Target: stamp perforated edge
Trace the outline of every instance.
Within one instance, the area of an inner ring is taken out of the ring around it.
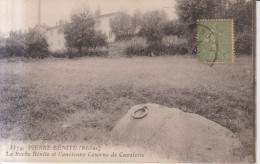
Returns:
[[[229,21],[231,20],[231,26],[232,30],[231,28],[232,38],[231,36],[232,42],[232,61],[230,62],[214,62],[214,64],[233,64],[234,62],[235,48],[234,43],[235,45],[234,40],[234,21],[233,19],[197,19],[197,25],[199,21]],[[197,33],[196,38],[198,42],[199,29],[198,24],[197,27]],[[198,62],[201,63],[205,64],[209,64],[212,62],[203,62],[199,61],[199,57],[198,60]],[[198,53],[199,51],[199,47],[197,43],[197,55],[199,55]]]

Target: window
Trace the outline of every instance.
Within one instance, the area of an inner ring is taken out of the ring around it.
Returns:
[[[62,29],[58,29],[58,34],[62,34],[63,33]]]
[[[101,25],[101,21],[99,20],[97,20],[96,23],[96,27],[100,26]]]

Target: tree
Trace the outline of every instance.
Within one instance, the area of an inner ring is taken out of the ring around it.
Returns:
[[[200,19],[214,19],[223,18],[228,5],[228,1],[226,0],[180,0],[178,1],[177,2],[177,12],[179,19],[179,21],[183,23],[185,26],[185,31],[184,35],[187,39],[190,46],[191,46],[190,53],[195,53],[196,51],[197,43],[196,39],[197,29],[197,20]]]
[[[148,12],[143,15],[143,20],[139,34],[144,37],[149,45],[158,44],[160,44],[164,35],[163,29],[163,25],[167,19],[166,13],[162,11],[157,10],[155,11]]]
[[[172,20],[165,22],[163,25],[163,29],[164,33],[167,37],[169,35],[173,35],[182,36],[184,34],[185,30],[185,25],[183,23],[178,20]]]
[[[225,16],[225,11],[227,10],[229,2],[228,0],[191,0],[193,1],[187,0],[179,0],[177,4],[177,12],[180,21],[188,25],[189,29],[194,29],[198,19],[215,19],[224,18]]]
[[[30,31],[30,32],[24,35],[25,39],[25,45],[24,43],[25,53],[26,51],[25,55],[26,57],[39,58],[41,59],[47,57],[49,53],[48,48],[48,44],[45,37],[40,33],[37,31]]]
[[[135,11],[133,15],[133,19],[132,17],[133,21],[133,25],[136,27],[134,28],[138,28],[137,29],[141,27],[142,23],[142,12],[139,10],[135,10]]]
[[[193,1],[187,0],[179,0],[177,4],[177,11],[179,18],[180,21],[189,24],[196,24],[197,20],[200,19],[212,19],[223,18],[225,10],[227,9],[228,1],[229,0],[191,0]]]
[[[127,39],[133,36],[136,30],[136,27],[133,21],[133,18],[129,15],[125,13],[120,13],[112,19],[110,23],[110,26],[113,33],[115,34],[116,40],[125,39]]]
[[[3,49],[5,47],[6,43],[6,39],[2,36],[0,36],[0,49]]]
[[[6,39],[2,37],[0,37],[0,58],[6,57],[5,56],[5,49],[6,43]]]
[[[252,32],[252,16],[252,12],[253,6],[252,1],[240,0],[230,1],[229,7],[225,14],[226,18],[230,18],[234,20],[235,36],[235,49],[236,53],[245,54],[251,54],[252,48],[252,41],[253,37]]]
[[[3,54],[1,55],[4,57],[17,57],[24,56],[25,52],[25,42],[23,34],[19,34],[15,32],[10,32],[10,37],[5,40],[5,44],[2,51]]]
[[[225,14],[226,17],[234,19],[235,29],[236,33],[239,33],[245,31],[251,30],[252,24],[252,3],[251,1],[241,0],[237,0],[235,1],[231,1],[229,5],[229,7]]]
[[[103,31],[98,30],[100,31],[95,31],[95,36],[94,34],[93,42],[92,44],[93,48],[105,46],[107,46],[107,42],[106,39],[107,41],[107,36],[103,33],[101,32]]]
[[[243,34],[244,37],[248,39],[240,39],[241,41],[244,40],[248,43],[250,36],[245,36],[244,34],[251,34],[252,22],[252,2],[247,0],[178,0],[177,7],[177,12],[179,17],[179,21],[181,21],[185,26],[185,31],[184,36],[187,36],[188,42],[191,46],[191,52],[195,54],[197,45],[196,39],[197,29],[197,19],[214,19],[225,18],[225,19],[229,18],[234,20],[235,26],[236,36],[236,40],[240,38],[238,34]],[[246,45],[248,44],[243,44]]]
[[[66,41],[66,45],[70,50],[70,48],[74,48],[78,49],[80,56],[82,56],[82,49],[85,48],[89,48],[93,46],[93,39],[95,35],[95,31],[94,27],[95,25],[95,21],[93,15],[92,15],[87,7],[83,7],[83,8],[74,11],[71,15],[71,23],[67,24],[66,25],[64,29],[64,33]]]

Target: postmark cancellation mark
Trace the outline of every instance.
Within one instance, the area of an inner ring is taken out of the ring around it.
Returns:
[[[234,63],[234,49],[233,36],[234,38],[233,29],[233,20],[231,19],[203,19],[197,21],[198,25],[198,34],[197,38],[198,42],[198,51],[197,51],[199,59],[199,62],[204,63],[209,63],[212,65],[215,63]]]

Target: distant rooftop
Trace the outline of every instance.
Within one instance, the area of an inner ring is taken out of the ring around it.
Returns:
[[[44,25],[39,25],[42,27],[48,30],[51,29],[59,28],[63,27],[66,23],[66,21],[61,22],[61,19],[60,22],[56,24],[57,25],[52,27]],[[100,19],[111,16],[115,15],[121,12],[113,12],[111,13],[105,14],[98,16],[95,17],[95,19]],[[35,27],[36,28],[38,25],[35,26]]]
[[[106,17],[118,14],[119,13],[121,12],[113,12],[111,13],[110,13],[102,15],[96,17],[94,17],[98,19],[101,18]]]

